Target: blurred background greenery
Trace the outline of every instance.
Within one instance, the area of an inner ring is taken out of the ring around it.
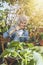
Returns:
[[[13,15],[13,14],[16,14],[18,16],[18,15],[26,15],[28,19],[28,26],[27,27],[30,32],[34,31],[34,32],[38,32],[39,33],[39,28],[43,28],[43,0],[39,0],[37,1],[37,0],[0,0],[0,32],[3,33],[6,31],[10,28],[11,24],[9,23],[9,25],[7,24],[7,18],[9,18],[8,15],[10,15],[9,13],[11,13]],[[13,8],[14,8],[14,10],[13,13],[11,13],[11,11],[10,8],[7,8],[8,5],[9,7],[11,7],[12,9],[13,10]],[[14,23],[15,21],[14,19],[12,24],[16,24]],[[14,11],[16,11],[16,13],[14,13]],[[4,5],[7,4],[7,6]],[[18,5],[16,6],[17,3]],[[15,8],[13,6],[15,6]],[[41,34],[43,34],[42,32]],[[20,6],[20,9],[19,6]],[[4,3],[4,4],[3,4]],[[12,6],[12,7],[11,6]],[[17,9],[18,8],[18,9]],[[10,21],[11,22],[11,21]],[[10,26],[9,26],[10,25]],[[43,37],[42,38],[43,38]]]

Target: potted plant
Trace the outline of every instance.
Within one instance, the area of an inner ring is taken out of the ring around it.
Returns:
[[[41,37],[40,41],[40,45],[43,46],[43,33],[40,33],[40,37]]]
[[[27,44],[23,42],[17,42],[11,41],[13,42],[8,43],[8,48],[4,50],[4,51],[1,55],[0,57],[3,57],[6,61],[8,65],[11,65],[9,64],[14,65],[12,64],[19,65],[32,65],[30,64],[34,65],[35,63],[34,57],[33,54],[34,51],[39,51],[39,48],[34,47],[34,45],[30,43],[31,44],[27,43]]]

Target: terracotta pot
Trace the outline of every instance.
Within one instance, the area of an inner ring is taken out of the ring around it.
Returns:
[[[18,62],[16,58],[12,57],[9,57],[5,58],[5,61],[6,65],[18,65]]]
[[[41,46],[43,46],[43,40],[41,40],[40,43]]]

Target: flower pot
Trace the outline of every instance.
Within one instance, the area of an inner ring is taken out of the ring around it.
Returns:
[[[40,45],[43,46],[43,40],[40,40]]]
[[[12,57],[8,57],[6,58],[5,59],[5,64],[8,65],[20,65],[21,61],[21,59],[19,58]],[[17,62],[20,61],[19,63]]]
[[[8,58],[5,58],[5,63],[8,65],[19,65],[17,63],[19,62],[15,59],[17,58],[10,57],[6,57]]]

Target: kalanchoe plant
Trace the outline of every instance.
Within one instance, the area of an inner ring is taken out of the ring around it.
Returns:
[[[12,42],[8,43],[8,48],[4,50],[4,51],[1,55],[0,57],[4,57],[5,58],[9,57],[16,58],[18,62],[19,65],[32,65],[30,64],[34,65],[35,63],[33,53],[35,51],[39,51],[39,48],[35,47],[34,46],[34,45],[30,43],[31,44],[22,42],[18,42],[10,41]],[[19,59],[20,59],[20,60],[19,61]]]

